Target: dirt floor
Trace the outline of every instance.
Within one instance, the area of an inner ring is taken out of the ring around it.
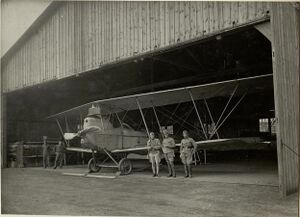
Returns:
[[[91,178],[61,175],[63,173],[72,173],[83,174],[87,169],[80,167],[68,166],[61,170],[45,169],[40,168],[8,169],[2,169],[2,214],[77,215],[115,215],[148,216],[180,216],[247,217],[251,216],[266,217],[296,217],[298,202],[296,194],[283,199],[279,197],[277,178],[276,164],[272,163],[252,162],[238,162],[240,163],[213,164],[201,165],[194,168],[194,176],[191,180],[183,178],[183,170],[181,166],[177,166],[177,178],[166,178],[165,165],[162,169],[161,177],[153,178],[149,169],[141,170],[144,166],[136,167],[132,175],[109,178],[113,173],[106,173],[107,178]]]

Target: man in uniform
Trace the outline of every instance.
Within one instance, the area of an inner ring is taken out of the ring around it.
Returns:
[[[43,146],[42,144],[43,152],[43,167],[46,168],[50,166],[50,147],[48,143],[47,145],[47,137],[45,136],[43,136]]]
[[[169,134],[168,130],[164,129],[163,132],[164,137],[163,142],[163,150],[164,156],[168,166],[168,170],[169,172],[168,177],[172,177],[170,176],[176,177],[176,175],[174,165],[174,159],[175,155],[174,150],[176,146],[175,147],[175,143],[174,139],[169,136]]]
[[[191,179],[192,175],[191,167],[192,159],[193,155],[196,150],[196,144],[194,140],[195,139],[190,138],[188,132],[189,131],[184,130],[183,133],[183,138],[181,142],[180,151],[180,157],[184,166],[185,174],[185,178],[190,177]]]
[[[56,155],[55,160],[54,169],[58,168],[57,167],[59,162],[59,164],[60,168],[62,168],[64,159],[65,148],[63,142],[61,141],[59,141],[58,145],[55,146],[55,151]]]
[[[150,132],[149,137],[150,137],[147,143],[147,145],[149,153],[149,158],[152,165],[153,177],[157,176],[157,177],[159,176],[159,172],[160,156],[161,143],[160,143],[159,139],[155,138],[155,136],[154,132]]]

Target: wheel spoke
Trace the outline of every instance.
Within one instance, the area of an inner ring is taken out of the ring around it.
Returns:
[[[119,163],[119,168],[120,172],[124,175],[126,175],[130,173],[132,169],[132,165],[129,159],[123,158]]]

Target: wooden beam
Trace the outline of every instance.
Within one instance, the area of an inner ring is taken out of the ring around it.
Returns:
[[[277,145],[278,167],[279,186],[280,194],[284,197],[298,191],[299,179],[299,155],[298,157],[299,149],[299,12],[292,4],[275,2],[270,4],[271,8],[271,22],[272,44],[273,69],[275,116],[277,121],[276,125],[277,139]]]
[[[7,115],[6,108],[7,104],[6,97],[1,90],[0,103],[0,124],[1,142],[1,168],[6,168],[7,166],[7,147],[6,126],[7,124],[6,119]],[[2,82],[2,81],[0,82],[1,84]],[[2,87],[2,84],[1,85]]]
[[[263,22],[265,23],[261,23],[254,26],[257,30],[261,33],[271,42],[272,42],[272,37],[271,26],[270,22]]]

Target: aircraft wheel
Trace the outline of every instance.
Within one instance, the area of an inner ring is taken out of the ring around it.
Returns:
[[[90,173],[93,172],[99,172],[100,168],[101,167],[97,166],[94,158],[91,158],[88,162],[88,168]]]
[[[131,173],[132,171],[132,165],[131,161],[127,158],[122,158],[119,163],[119,170],[121,173],[121,175],[127,175]]]

